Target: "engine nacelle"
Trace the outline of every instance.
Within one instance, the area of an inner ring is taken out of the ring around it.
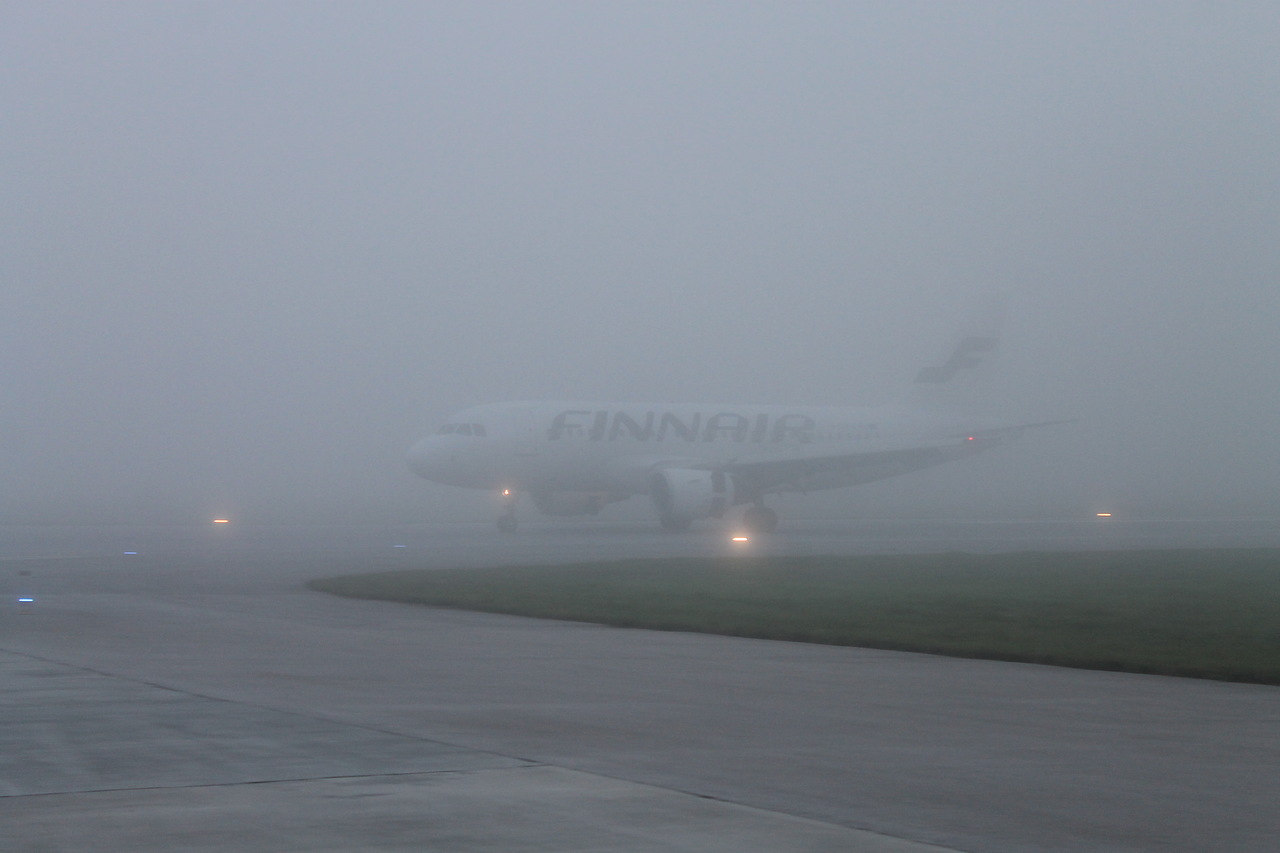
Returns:
[[[650,493],[655,506],[664,523],[668,520],[685,522],[705,518],[720,518],[726,509],[735,504],[734,486],[731,476],[721,471],[713,471],[673,468],[657,471],[650,475]]]
[[[536,507],[541,514],[548,516],[565,517],[569,516],[596,515],[606,504],[627,498],[626,494],[616,494],[605,492],[532,492],[531,496]]]

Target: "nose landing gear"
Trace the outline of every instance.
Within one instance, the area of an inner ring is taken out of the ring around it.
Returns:
[[[497,518],[496,523],[498,530],[504,533],[512,533],[518,529],[518,521],[515,514],[516,494],[510,489],[502,489],[501,497],[502,514]]]

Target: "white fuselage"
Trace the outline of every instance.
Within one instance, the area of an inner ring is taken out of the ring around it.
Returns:
[[[993,421],[928,410],[905,410],[897,405],[868,408],[570,402],[511,403],[482,406],[455,414],[437,433],[414,444],[409,455],[409,468],[426,479],[454,486],[539,492],[607,492],[620,496],[648,492],[651,472],[668,468],[731,471],[757,483],[757,493],[830,489],[887,477],[968,455],[997,441],[979,434],[1002,427]]]

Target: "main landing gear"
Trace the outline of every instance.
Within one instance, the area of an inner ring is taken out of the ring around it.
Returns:
[[[745,511],[742,518],[743,526],[752,533],[759,534],[773,533],[777,528],[779,520],[777,512],[761,504],[749,506]]]
[[[741,524],[746,531],[753,534],[766,534],[774,532],[778,528],[779,519],[778,514],[771,508],[758,504],[747,508],[742,515]],[[672,533],[681,533],[690,529],[693,519],[686,516],[677,516],[664,513],[659,515],[659,521],[663,530]]]
[[[691,518],[664,513],[659,516],[659,521],[662,528],[665,532],[675,533],[684,532],[690,529],[692,522]]]

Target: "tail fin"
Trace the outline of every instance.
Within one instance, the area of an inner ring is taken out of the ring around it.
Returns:
[[[922,368],[913,383],[917,386],[943,385],[951,382],[961,371],[975,370],[983,366],[998,350],[999,338],[992,336],[971,335],[962,338],[956,343],[945,363],[939,365]]]
[[[989,373],[999,351],[999,336],[1006,302],[1003,297],[993,297],[962,329],[949,348],[936,361],[920,370],[911,386],[900,401],[903,406],[913,408],[933,408],[966,409],[982,402],[983,381]]]

